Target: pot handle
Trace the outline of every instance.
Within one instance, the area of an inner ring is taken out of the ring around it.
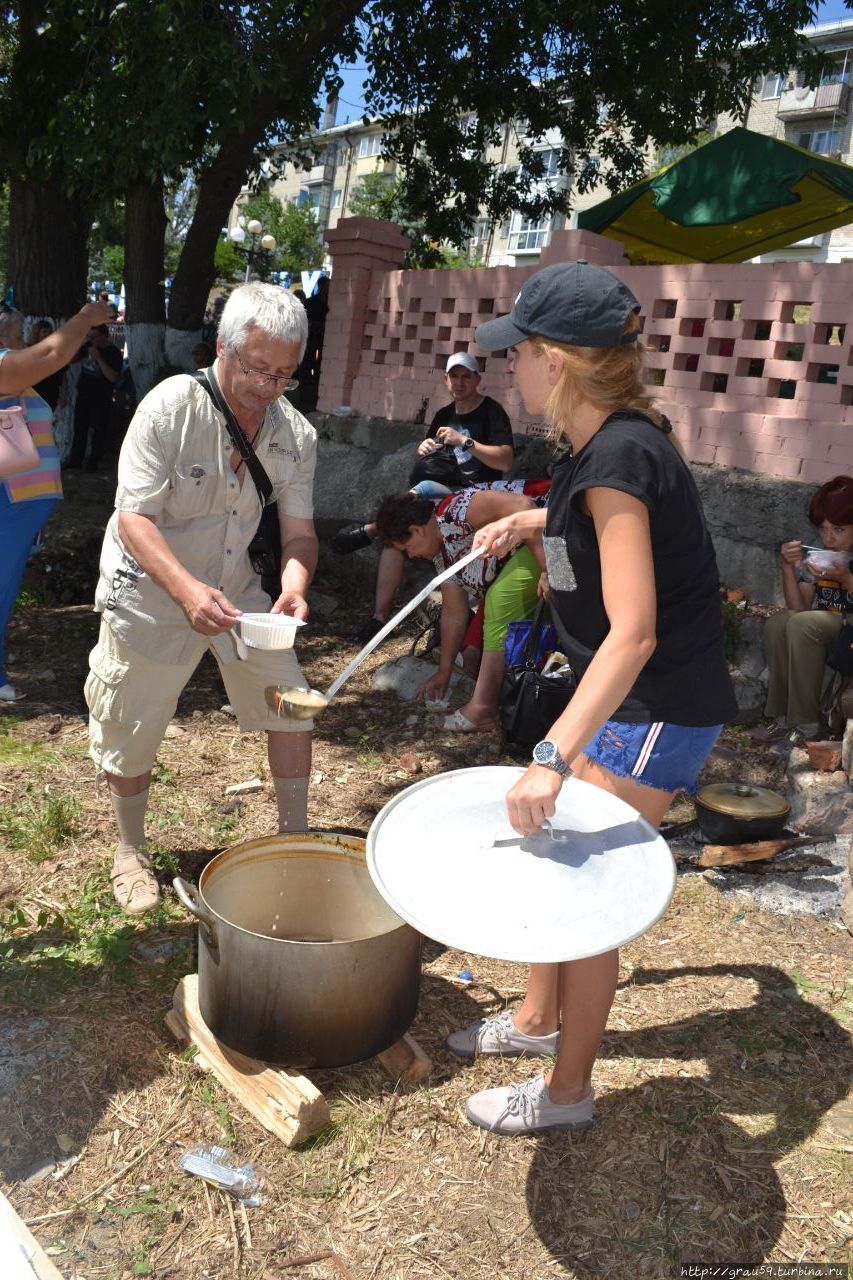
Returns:
[[[174,877],[173,886],[180,900],[189,912],[198,919],[206,943],[214,951],[218,950],[218,944],[215,919],[202,902],[197,887],[188,883],[180,877]]]
[[[231,637],[238,659],[245,660],[248,658],[248,650],[239,630],[239,618],[229,633]]]

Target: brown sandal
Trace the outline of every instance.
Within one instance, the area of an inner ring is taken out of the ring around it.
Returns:
[[[160,890],[152,868],[149,856],[141,850],[129,845],[120,845],[115,854],[111,876],[114,897],[122,909],[129,914],[139,914],[156,908],[160,902]]]

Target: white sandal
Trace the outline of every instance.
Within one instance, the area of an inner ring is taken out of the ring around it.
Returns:
[[[480,723],[470,720],[460,709],[456,709],[453,713],[447,716],[442,725],[443,731],[447,732],[466,733],[486,731],[493,729],[497,724],[496,720]]]
[[[140,914],[153,909],[159,905],[161,897],[158,883],[154,874],[149,856],[143,851],[131,846],[119,846],[114,856],[113,866],[110,878],[115,899],[121,908],[128,914]]]

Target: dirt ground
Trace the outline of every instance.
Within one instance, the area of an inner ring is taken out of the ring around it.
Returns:
[[[178,978],[194,969],[194,926],[170,889],[158,914],[130,922],[114,906],[106,881],[112,838],[108,799],[97,792],[87,757],[82,681],[98,624],[87,602],[112,489],[107,478],[71,475],[70,500],[53,525],[28,589],[36,602],[18,610],[9,630],[12,677],[28,689],[28,700],[0,713],[0,988],[0,1184],[67,1280],[333,1278],[397,1280],[670,1277],[683,1263],[853,1262],[850,1155],[853,1150],[853,1113],[840,1105],[850,1086],[853,1006],[849,937],[836,920],[760,913],[746,891],[727,892],[698,873],[683,874],[666,918],[623,951],[620,984],[596,1073],[597,1120],[586,1133],[513,1140],[490,1136],[466,1123],[463,1104],[471,1091],[537,1072],[533,1063],[457,1062],[444,1050],[444,1035],[467,1021],[519,999],[525,969],[426,944],[420,1005],[413,1032],[435,1065],[425,1085],[396,1087],[376,1062],[310,1074],[331,1102],[332,1125],[304,1148],[290,1151],[268,1134],[170,1038],[162,1023]],[[148,826],[165,886],[177,870],[190,878],[222,847],[273,830],[274,800],[262,744],[221,711],[224,698],[214,664],[205,662],[187,689],[155,772]],[[319,828],[365,830],[382,805],[417,776],[483,763],[510,763],[496,732],[455,739],[434,729],[425,714],[369,687],[371,670],[412,643],[411,629],[385,645],[317,723],[310,820]],[[340,601],[330,618],[306,631],[300,654],[312,684],[323,688],[356,650],[344,639],[363,610],[338,566],[328,564],[317,585]],[[202,1142],[219,1143],[266,1172],[263,1204],[247,1210],[178,1169],[180,1154]],[[736,731],[728,733],[714,768],[771,772]],[[226,786],[258,777],[263,788],[236,800],[224,796]],[[463,966],[474,971],[470,986],[457,981]]]

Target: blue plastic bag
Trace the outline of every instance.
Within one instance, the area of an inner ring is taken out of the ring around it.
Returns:
[[[525,648],[529,639],[534,621],[530,619],[511,622],[508,627],[505,644],[505,666],[509,667],[523,665],[525,661]],[[535,661],[536,670],[541,667],[549,654],[557,647],[558,641],[556,629],[551,623],[541,629],[536,648]]]

